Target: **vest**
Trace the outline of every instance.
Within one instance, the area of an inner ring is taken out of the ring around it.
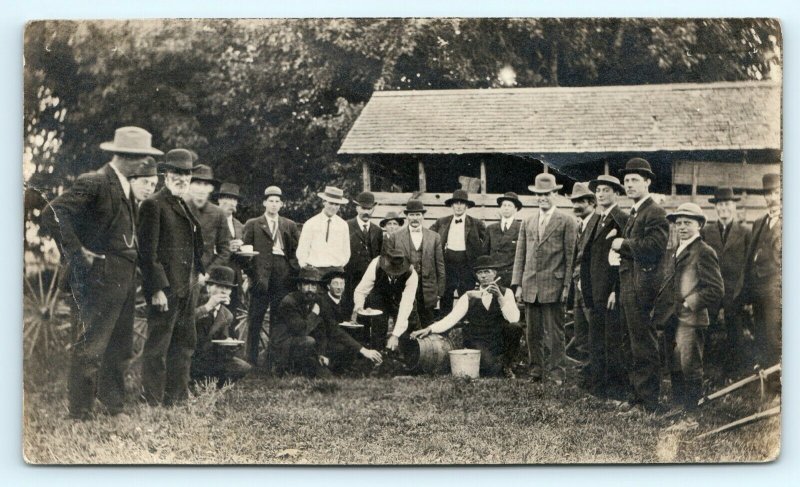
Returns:
[[[389,311],[389,315],[396,316],[399,308],[406,282],[411,274],[410,270],[396,278],[393,284],[391,283],[388,274],[378,265],[376,271],[376,277],[373,291],[384,307],[385,311]]]
[[[493,348],[500,347],[502,338],[500,324],[505,321],[498,299],[493,298],[488,311],[485,307],[481,299],[469,299],[469,306],[465,319],[469,322],[464,328],[464,335],[466,340],[475,340],[483,342]],[[504,295],[506,291],[505,287],[499,286],[500,292]]]
[[[756,286],[762,285],[769,286],[769,277],[776,281],[779,279],[773,276],[780,276],[781,270],[781,258],[782,244],[780,232],[781,226],[777,224],[774,228],[770,229],[767,221],[765,221],[758,235],[754,253],[753,252],[752,273]]]

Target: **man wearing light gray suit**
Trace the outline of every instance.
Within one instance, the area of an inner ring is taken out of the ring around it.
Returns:
[[[563,316],[563,306],[567,301],[572,280],[574,251],[577,235],[577,225],[574,218],[558,210],[554,204],[556,191],[562,188],[551,174],[544,173],[536,176],[534,185],[528,188],[538,196],[539,211],[522,221],[518,238],[511,286],[516,288],[516,297],[525,301],[527,329],[526,333],[532,377],[536,380],[547,378],[557,385],[561,385],[565,378],[565,346]]]

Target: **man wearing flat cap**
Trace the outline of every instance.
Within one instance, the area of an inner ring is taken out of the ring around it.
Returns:
[[[730,378],[746,367],[746,354],[744,349],[744,318],[735,300],[741,291],[743,283],[747,249],[750,243],[751,235],[750,229],[744,223],[739,221],[737,215],[737,203],[741,198],[734,193],[731,187],[721,187],[716,189],[713,197],[708,200],[714,204],[718,219],[714,224],[706,224],[701,231],[701,238],[716,251],[725,287],[725,294],[720,310],[711,310],[711,322],[710,331],[724,329],[726,337],[724,349],[720,358]],[[709,339],[706,344],[708,350]]]
[[[445,263],[445,275],[446,283],[440,306],[440,316],[444,316],[452,309],[455,291],[460,296],[474,287],[474,276],[472,271],[476,258],[483,254],[483,245],[486,235],[486,228],[483,222],[467,214],[467,209],[475,206],[474,202],[470,200],[467,191],[459,189],[453,192],[453,196],[445,201],[445,205],[451,207],[453,214],[439,219],[431,225],[430,230],[438,233],[441,239]]]
[[[376,204],[373,192],[362,192],[355,199],[357,216],[346,221],[349,229],[350,253],[350,259],[345,267],[347,287],[344,297],[344,306],[347,311],[352,311],[353,305],[353,294],[354,288],[360,281],[370,262],[376,257],[380,255],[383,243],[383,232],[380,227],[370,221],[373,212]]]
[[[486,226],[486,238],[484,242],[483,253],[491,257],[499,266],[496,270],[503,286],[510,286],[512,276],[514,260],[519,232],[520,222],[516,217],[523,205],[516,193],[508,192],[496,199],[499,209],[500,221]]]
[[[228,233],[230,237],[229,245],[230,257],[225,265],[233,269],[235,274],[234,281],[236,285],[232,290],[231,297],[230,309],[237,310],[241,302],[240,294],[242,291],[243,282],[242,267],[247,263],[247,259],[236,254],[240,249],[243,244],[243,235],[244,225],[235,217],[241,197],[239,186],[233,183],[223,182],[216,194],[218,206],[224,215]]]
[[[323,202],[323,211],[311,218],[303,225],[297,249],[297,259],[301,268],[309,265],[318,269],[323,274],[335,267],[345,267],[350,259],[351,254],[349,226],[338,214],[341,206],[348,203],[341,189],[331,186],[326,186],[325,191],[316,194]]]
[[[200,223],[204,241],[204,247],[202,259],[204,267],[208,269],[215,266],[227,265],[230,255],[230,235],[225,216],[220,208],[209,201],[211,194],[219,183],[214,177],[212,168],[204,164],[194,165],[189,190],[184,198],[188,206]]]
[[[701,208],[693,203],[682,203],[675,212],[666,216],[676,228],[679,244],[666,266],[664,279],[658,291],[653,312],[653,322],[656,328],[665,332],[671,376],[673,401],[687,410],[695,409],[703,391],[703,357],[705,333],[709,325],[709,310],[718,309],[724,295],[723,280],[715,251],[700,238],[700,230],[707,220]]]
[[[71,293],[76,301],[78,323],[81,333],[72,348],[68,381],[69,417],[83,420],[91,417],[96,396],[110,415],[119,414],[123,411],[124,392],[124,377],[128,361],[132,356],[137,256],[137,212],[129,177],[151,156],[164,154],[151,146],[151,134],[139,127],[123,127],[116,130],[113,141],[101,144],[100,148],[114,155],[100,170],[81,175],[70,188],[53,200],[45,217],[45,224],[50,226],[66,266]]]
[[[172,405],[187,400],[192,355],[196,345],[196,333],[194,315],[198,294],[198,276],[205,273],[203,262],[203,236],[199,222],[183,198],[188,191],[192,175],[192,156],[188,150],[174,149],[167,153],[164,164],[165,184],[163,188],[142,203],[140,211],[139,241],[143,289],[148,305],[148,336],[144,346],[142,380],[145,398],[150,405]]]
[[[649,187],[655,176],[648,161],[640,158],[634,158],[627,161],[623,174],[626,193],[633,201],[630,217],[621,235],[612,241],[612,250],[620,256],[620,296],[621,306],[629,337],[632,360],[629,366],[630,380],[634,390],[634,398],[625,404],[623,409],[641,407],[648,411],[656,411],[659,407],[660,379],[660,362],[656,330],[650,319],[656,295],[661,283],[660,266],[665,253],[669,234],[669,223],[666,218],[666,213],[651,197]]]

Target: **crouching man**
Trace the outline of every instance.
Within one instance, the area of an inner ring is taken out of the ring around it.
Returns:
[[[376,364],[380,364],[382,360],[380,352],[363,347],[338,326],[331,314],[325,312],[318,289],[322,279],[319,270],[311,267],[302,268],[297,278],[298,290],[288,294],[281,302],[277,310],[273,333],[276,356],[275,361],[279,373],[298,373],[311,377],[327,378],[331,376],[331,370],[339,370],[353,361],[359,354]]]
[[[674,212],[667,215],[667,219],[676,227],[680,242],[666,268],[664,281],[657,295],[653,315],[655,328],[664,330],[668,346],[667,354],[670,365],[673,401],[689,410],[694,409],[702,395],[704,334],[709,325],[709,310],[718,308],[724,294],[724,287],[717,256],[713,249],[700,238],[700,229],[707,221],[700,207],[692,203],[684,203]]]
[[[411,338],[416,339],[424,337],[432,333],[444,333],[464,319],[464,347],[481,350],[480,370],[483,375],[504,375],[510,378],[514,377],[511,365],[518,352],[523,329],[517,324],[520,314],[513,292],[497,283],[497,270],[500,266],[488,256],[479,256],[473,268],[479,282],[479,289],[469,291],[459,298],[452,311],[442,319],[423,329],[411,334]]]

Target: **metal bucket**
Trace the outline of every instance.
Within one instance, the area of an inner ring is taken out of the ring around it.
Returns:
[[[447,374],[450,364],[448,357],[448,352],[453,349],[453,345],[449,339],[441,335],[435,334],[431,334],[425,337],[415,340],[411,340],[408,344],[407,348],[403,350],[407,365],[412,369],[429,374]]]
[[[480,350],[467,349],[449,350],[450,365],[453,376],[461,377],[479,378],[480,358],[481,354]]]

